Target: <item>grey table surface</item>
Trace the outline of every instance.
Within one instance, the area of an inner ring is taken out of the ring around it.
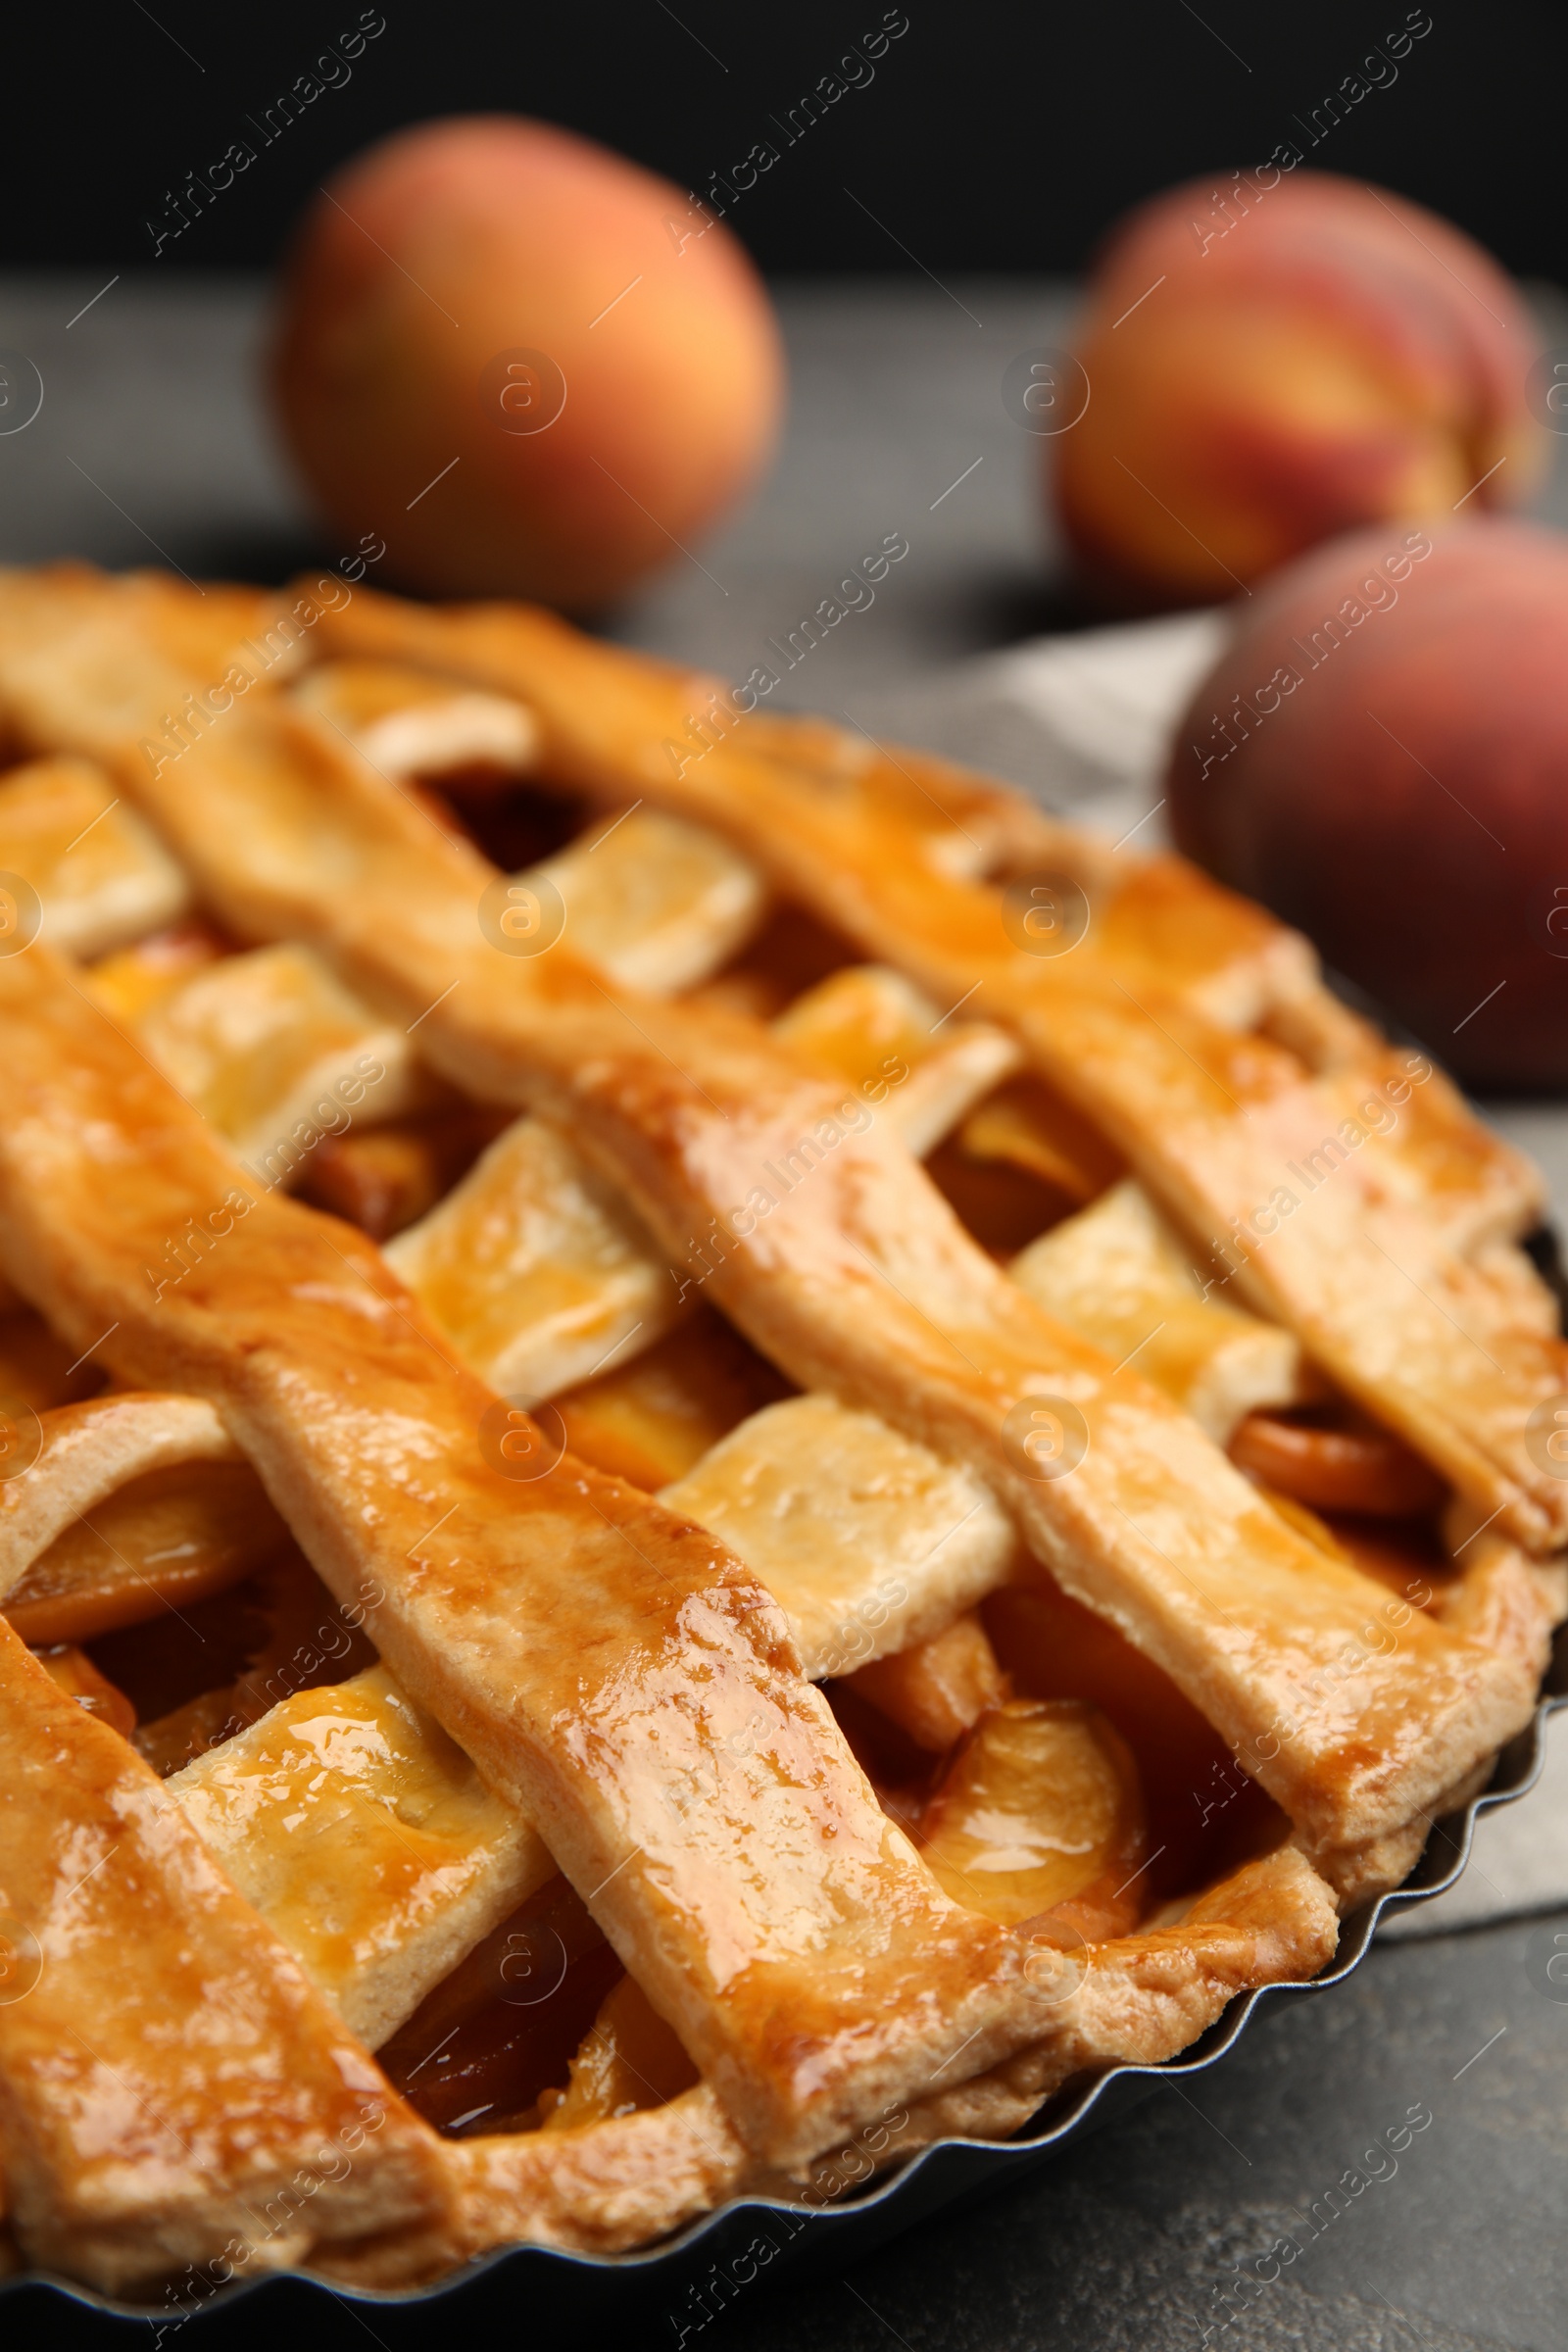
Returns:
[[[1544,1975],[1544,1940],[1567,1914],[1375,1949],[1345,1986],[1258,2022],[1213,2072],[1160,2088],[1137,2111],[976,2211],[932,2220],[834,2281],[788,2292],[758,2282],[698,2329],[652,2304],[637,2337],[719,2352],[765,2352],[810,2340],[829,2352],[1004,2352],[1069,2344],[1075,2352],[1189,2352],[1204,2343],[1298,2352],[1456,2352],[1471,2345],[1556,2349],[1568,2336],[1568,2011]],[[1072,292],[1055,283],[899,281],[786,288],[780,297],[792,367],[792,423],[775,471],[746,512],[612,618],[614,634],[743,677],[768,637],[787,630],[888,532],[904,532],[910,551],[869,610],[852,616],[784,682],[778,700],[854,715],[860,696],[885,712],[903,681],[1052,625],[1062,613],[1036,485],[1040,444],[1011,424],[1001,401],[1001,372],[1016,352],[1061,340]],[[320,541],[288,480],[255,387],[264,300],[253,280],[148,276],[0,278],[0,348],[25,352],[43,375],[44,407],[26,431],[0,437],[0,561],[30,562],[71,554],[117,565],[167,560],[191,573],[274,578],[334,549]],[[1237,2272],[1288,2234],[1302,2251],[1248,2297],[1233,2292]],[[1433,2120],[1397,2158],[1365,2154],[1415,2107]],[[314,2324],[318,2337],[364,2344],[366,2322],[346,2309]],[[1543,511],[1568,521],[1568,479],[1559,466]],[[1547,1134],[1551,1120],[1522,1110],[1508,1120],[1525,1141]],[[1348,2198],[1327,2195],[1350,2172],[1384,2175]]]

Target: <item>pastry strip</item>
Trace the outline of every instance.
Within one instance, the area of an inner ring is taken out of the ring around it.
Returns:
[[[427,1087],[402,1025],[377,1023],[307,948],[280,946],[218,959],[160,1001],[136,1027],[140,1042],[184,1097],[232,1144],[239,1158],[263,1185],[297,1182],[319,1132],[387,1119],[420,1106]]]
[[[387,1669],[377,1665],[344,1683],[288,1696],[258,1722],[185,1767],[166,1784],[209,1850],[367,2046],[377,2048],[465,1955],[555,1873],[554,1859],[524,1816],[486,1789],[467,1757],[401,1691]]]
[[[82,956],[100,956],[179,917],[189,907],[190,894],[186,878],[143,821],[94,762],[69,758],[36,761],[9,771],[0,782],[0,871],[23,875],[47,908],[45,935],[64,952]]]
[[[198,1460],[236,1462],[241,1455],[217,1412],[199,1397],[160,1394],[122,1394],[52,1409],[37,1417],[38,1457],[28,1468],[0,1483],[0,1602],[48,1545],[86,1512],[129,1481],[156,1469]]]
[[[0,2140],[13,2228],[32,2263],[86,2278],[113,2293],[150,2288],[183,2263],[204,2264],[226,2247],[233,2268],[284,2268],[328,2240],[433,2224],[446,2207],[439,2148],[266,1927],[235,1894],[160,1784],[118,1735],[63,1694],[7,1626],[0,1626],[0,1880],[10,1996],[0,2004]]]
[[[1293,1334],[1247,1311],[1225,1291],[1203,1292],[1180,1240],[1138,1183],[1126,1178],[1095,1202],[1053,1228],[1011,1261],[1010,1276],[1052,1314],[1118,1359],[1132,1352],[1143,1374],[1183,1405],[1219,1445],[1227,1446],[1244,1415],[1261,1405],[1290,1404],[1306,1396],[1300,1350]]]
[[[882,2161],[904,2157],[941,2137],[1002,2139],[1020,2130],[1051,2093],[1080,2070],[1111,2064],[1155,2065],[1190,2046],[1237,1993],[1262,1984],[1308,1982],[1334,1957],[1339,1921],[1329,1890],[1300,1854],[1287,1846],[1240,1870],[1191,1902],[1181,1920],[1062,1956],[1043,1948],[1037,1958],[1043,1984],[1051,1982],[1059,1996],[1055,2029],[1049,2037],[1000,2068],[914,2104],[891,2137]],[[831,2189],[844,2158],[829,2156],[810,2169],[814,2185]],[[841,2186],[856,2177],[847,2169]]]
[[[751,1416],[707,1452],[688,1475],[662,1492],[665,1504],[709,1529],[757,1574],[785,1611],[808,1677],[837,1677],[942,1631],[1005,1578],[1018,1558],[1018,1540],[987,1486],[878,1421],[820,1394],[787,1399]]]

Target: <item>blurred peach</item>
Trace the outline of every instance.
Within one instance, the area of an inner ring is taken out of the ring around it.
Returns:
[[[767,462],[780,422],[784,375],[776,321],[760,277],[732,233],[671,184],[570,132],[516,117],[472,117],[433,122],[395,135],[347,166],[308,213],[285,271],[272,369],[283,433],[323,514],[348,545],[368,529],[387,540],[390,568],[410,587],[436,594],[518,594],[580,609],[613,598],[708,531]]]
[[[1519,503],[1535,484],[1544,444],[1526,408],[1526,380],[1538,344],[1515,287],[1479,245],[1409,201],[1338,177],[1274,165],[1221,182],[1196,181],[1144,205],[1116,231],[1097,272],[1078,351],[1093,391],[1081,422],[1053,442],[1060,518],[1087,581],[1110,602],[1141,609],[1226,597],[1324,539],[1369,522],[1447,514],[1468,492],[1478,508]]]
[[[1494,1087],[1545,1088],[1568,1084],[1568,540],[1527,524],[1484,517],[1436,534],[1389,526],[1320,550],[1285,571],[1247,609],[1239,634],[1194,698],[1175,734],[1167,786],[1178,846],[1230,886],[1259,899],[1314,940],[1330,966],[1361,985],[1465,1080]]]

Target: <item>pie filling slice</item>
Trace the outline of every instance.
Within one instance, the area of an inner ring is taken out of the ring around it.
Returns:
[[[1539,1213],[1540,1184],[1419,1054],[1396,1054],[1323,991],[1305,944],[1176,861],[1119,857],[963,771],[798,719],[717,724],[710,687],[513,607],[430,612],[324,579],[276,597],[65,568],[0,577],[0,849],[15,950],[1,955],[0,1722],[13,1792],[0,1816],[0,2250],[138,2297],[291,2265],[359,2285],[414,2283],[516,2239],[609,2251],[646,2243],[740,2190],[827,2201],[941,2135],[1005,2137],[1084,2071],[1173,2056],[1240,1991],[1321,1970],[1345,1911],[1409,1874],[1435,1815],[1473,1792],[1530,1712],[1564,1594],[1562,1486],[1543,1435],[1564,1384],[1554,1312],[1518,1241]]]

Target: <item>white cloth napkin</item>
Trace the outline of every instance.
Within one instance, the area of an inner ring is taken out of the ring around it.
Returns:
[[[1201,677],[1218,657],[1231,625],[1223,612],[1207,611],[1043,639],[960,665],[896,695],[861,699],[859,714],[877,735],[922,746],[1018,784],[1054,811],[1145,850],[1167,844],[1162,794],[1171,731]],[[1471,1860],[1453,1889],[1426,1904],[1400,1908],[1380,1932],[1389,1936],[1424,1935],[1568,1906],[1568,1715],[1567,1710],[1551,1725],[1544,1773],[1529,1796],[1479,1819]],[[1484,1114],[1541,1159],[1550,1180],[1559,1226],[1568,1234],[1568,1106],[1489,1104]]]

